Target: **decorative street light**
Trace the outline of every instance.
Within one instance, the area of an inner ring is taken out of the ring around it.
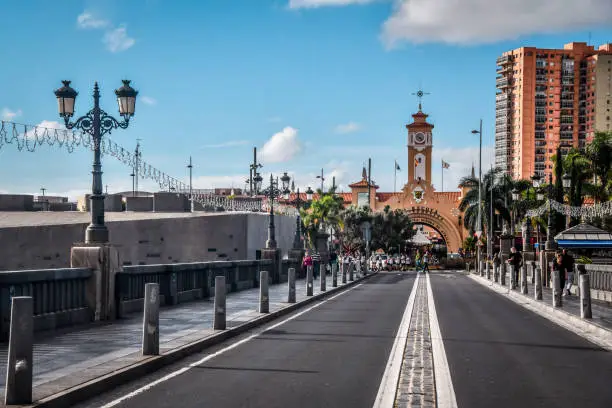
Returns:
[[[311,201],[313,198],[314,191],[312,190],[310,186],[307,189],[306,193],[306,197],[308,201]]]
[[[479,243],[480,241],[480,236],[482,233],[482,177],[482,138],[483,134],[482,125],[482,120],[481,118],[479,130],[472,130],[471,134],[479,134],[480,143],[479,146],[479,167],[478,198],[478,210],[477,229],[479,236]],[[480,268],[481,253],[481,249],[479,245],[477,257],[479,259],[477,264]],[[478,272],[482,273],[481,271]]]
[[[291,179],[290,176],[288,176],[287,172],[284,172],[280,179],[282,183],[283,191],[282,190],[283,196],[285,200],[289,199],[290,190],[289,187]]]
[[[297,212],[296,225],[296,230],[293,245],[293,249],[302,249],[301,239],[302,235],[301,226],[301,222],[300,211],[302,203],[303,202],[300,195],[300,190],[298,186],[296,196],[294,200],[290,201],[286,201],[286,205],[287,204],[296,208]],[[287,200],[289,199],[289,194],[287,191],[285,198]]]
[[[369,259],[370,253],[371,230],[372,226],[369,221],[365,221],[361,223],[361,225],[362,235],[365,242],[365,246],[366,246],[365,250],[366,254],[366,259]]]
[[[255,172],[255,176],[253,177],[254,191],[254,195],[256,195],[260,193],[261,188],[263,180],[262,176],[257,172]]]
[[[94,143],[94,157],[92,174],[91,215],[91,224],[86,228],[85,243],[108,243],[109,235],[104,219],[104,195],[102,189],[101,137],[117,128],[127,129],[130,118],[135,114],[135,103],[138,92],[131,87],[129,80],[123,80],[123,85],[115,91],[118,103],[119,112],[124,121],[119,121],[102,110],[99,105],[100,94],[97,81],[95,82],[93,91],[94,107],[84,116],[71,123],[70,118],[74,115],[75,101],[78,93],[70,87],[70,81],[64,80],[62,87],[54,91],[58,101],[59,115],[64,118],[66,129],[79,129],[91,135]]]
[[[571,176],[569,173],[565,173],[562,177],[562,182],[563,188],[568,189],[570,189],[571,185]]]
[[[274,180],[272,173],[270,176],[270,185],[264,190],[261,193],[267,197],[270,203],[269,216],[268,239],[266,242],[266,248],[271,249],[277,248],[277,244],[275,238],[274,211],[274,200],[282,195],[284,191],[288,189],[288,180],[283,180],[282,191],[278,186],[278,180]],[[287,183],[285,186],[285,182]]]
[[[324,170],[322,167],[321,171],[321,175],[315,177],[321,180],[321,193],[325,192],[324,191],[324,180],[325,182],[324,174]]]
[[[554,229],[552,213],[552,208],[551,201],[553,197],[553,193],[552,174],[549,174],[549,181],[547,191],[548,189],[548,213],[547,232],[545,248],[547,250],[555,250],[557,246],[554,240]]]

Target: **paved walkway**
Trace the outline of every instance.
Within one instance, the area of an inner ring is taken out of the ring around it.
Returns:
[[[596,300],[592,300],[592,317],[591,322],[596,324],[608,330],[612,331],[612,307],[605,302]],[[580,297],[576,295],[578,287],[575,284],[572,289],[573,296],[563,296],[561,310],[576,316],[580,318]],[[552,305],[552,289],[548,287],[543,287],[542,293],[543,297],[542,302],[548,305]],[[528,280],[528,292],[527,297],[534,299],[535,288],[529,275]],[[510,276],[511,275],[507,274],[505,287],[509,289]],[[520,294],[520,280],[516,290],[513,291]]]
[[[108,369],[108,363],[120,360],[123,365],[128,360],[139,361],[142,330],[142,313],[134,313],[126,318],[107,325],[89,327],[36,340],[34,347],[34,388],[77,373],[94,378],[97,370],[101,372]],[[160,354],[213,333],[212,327],[213,313],[213,298],[192,302],[160,309]],[[227,328],[235,327],[259,316],[257,310],[259,303],[259,288],[227,294]],[[285,307],[288,292],[287,283],[269,286],[270,312]],[[7,344],[0,344],[0,387],[3,395],[6,378]],[[300,302],[306,298],[306,280],[296,280],[296,301]],[[39,387],[35,392],[35,399],[59,390],[59,384],[47,387]],[[314,284],[314,295],[320,293],[320,279],[315,279]],[[332,281],[331,276],[327,276],[327,290],[331,289]],[[70,383],[84,382],[88,379],[78,381],[73,379]],[[337,286],[342,286],[340,275]]]

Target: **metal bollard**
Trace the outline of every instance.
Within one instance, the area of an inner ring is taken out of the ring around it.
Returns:
[[[306,296],[313,296],[313,267],[314,266],[311,265],[307,266],[307,291]]]
[[[333,263],[335,264],[332,264],[332,287],[337,287],[337,272],[338,267],[337,263]]]
[[[524,294],[528,294],[527,272],[527,268],[528,267],[524,266],[520,268],[520,280],[521,293]]]
[[[478,266],[479,269],[478,270],[479,274],[481,277],[484,276],[484,261],[482,260],[480,260]]]
[[[347,272],[348,264],[344,263],[342,263],[341,273],[342,277],[341,277],[343,285],[347,283]]]
[[[354,281],[354,264],[352,263],[350,263],[348,267],[349,269],[349,281]]]
[[[268,271],[260,271],[260,278],[259,309],[259,313],[269,313],[269,284]]]
[[[225,276],[215,276],[215,292],[214,305],[213,330],[226,330],[226,281]]]
[[[506,284],[506,279],[507,267],[508,267],[507,263],[503,262],[502,262],[500,266],[501,267],[500,272],[500,284],[501,286],[505,286]]]
[[[560,274],[559,270],[552,270],[552,284],[553,294],[552,299],[554,308],[562,307],[562,296],[560,284]]]
[[[485,269],[486,273],[486,277],[489,281],[491,278],[490,263],[488,262],[486,262],[486,266]]]
[[[295,276],[296,278],[295,268],[289,268],[288,273],[288,298],[287,302],[290,303],[295,303],[296,301],[296,287]]]
[[[542,290],[542,278],[541,271],[539,267],[535,267],[534,273],[535,281],[535,291],[534,296],[535,300],[541,300],[543,299]]]
[[[531,283],[534,284],[535,284],[536,265],[536,264],[535,260],[530,262],[531,268]]]
[[[320,269],[320,291],[322,292],[326,291],[326,269],[324,264],[323,266],[322,262],[319,267]]]
[[[499,275],[500,265],[498,264],[494,264],[493,269],[493,281],[496,283],[500,282],[499,281]]]
[[[5,391],[5,405],[23,405],[32,403],[33,363],[33,297],[12,297],[10,328]]]
[[[514,276],[515,278],[514,269],[514,265],[508,265],[508,267],[507,269],[510,276],[509,277],[509,287],[510,289],[514,289],[515,287]]]
[[[159,355],[159,309],[160,305],[159,292],[159,283],[146,283],[145,286],[144,309],[143,317],[142,340],[142,356]]]
[[[579,286],[581,305],[580,311],[581,313],[581,318],[586,319],[591,319],[592,317],[591,299],[590,288],[590,276],[587,274],[580,274],[579,277]]]

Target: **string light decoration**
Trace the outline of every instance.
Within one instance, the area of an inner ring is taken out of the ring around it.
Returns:
[[[6,146],[13,145],[20,151],[34,152],[40,147],[45,146],[56,147],[60,149],[66,149],[68,153],[72,153],[79,148],[94,150],[93,138],[89,133],[61,128],[53,128],[23,124],[7,121],[0,121],[0,150]],[[103,135],[100,144],[101,154],[111,156],[132,169],[138,166],[137,174],[142,179],[148,179],[157,183],[162,190],[169,190],[178,193],[189,191],[189,185],[171,176],[149,164],[141,158],[137,158],[133,152],[119,145],[108,137]],[[201,204],[204,208],[219,211],[260,212],[266,210],[260,198],[250,198],[245,200],[216,195],[212,193],[193,193],[193,201]],[[290,210],[280,209],[279,213],[288,215],[292,215]]]
[[[529,217],[534,217],[541,216],[547,212],[549,201],[551,209],[557,212],[573,218],[583,218],[588,220],[609,215],[612,215],[612,201],[610,201],[590,206],[583,206],[579,207],[566,205],[553,200],[546,200],[548,201],[538,208],[527,211],[526,216]]]

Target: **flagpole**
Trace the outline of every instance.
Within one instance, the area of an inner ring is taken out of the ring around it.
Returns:
[[[444,178],[444,163],[442,158],[441,167],[441,179],[442,177],[441,184],[441,191],[444,192],[444,186],[443,182]]]
[[[397,167],[397,162],[395,159],[394,164],[394,195],[396,192],[396,183]]]

